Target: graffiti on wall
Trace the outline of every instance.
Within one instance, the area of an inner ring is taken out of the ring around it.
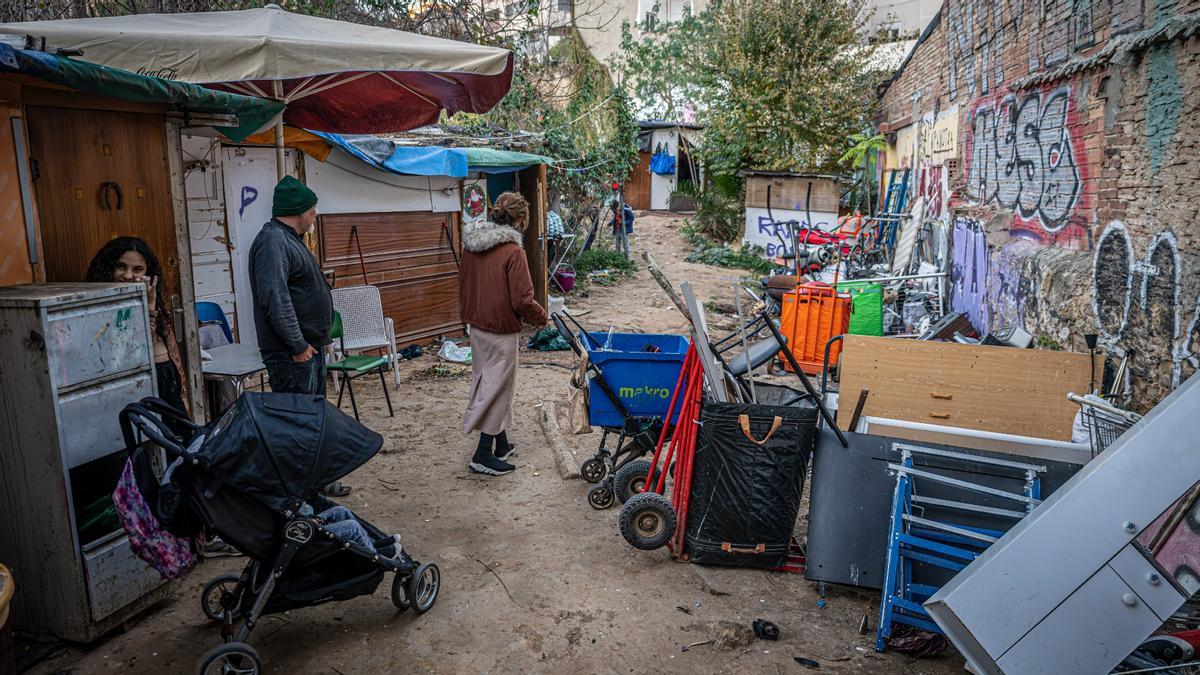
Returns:
[[[943,7],[943,17],[947,27],[947,77],[949,100],[956,101],[960,92],[970,98],[991,93],[1005,83],[1003,51],[1016,44],[1027,54],[1029,71],[1062,63],[1074,53],[1095,46],[1095,0],[1062,0],[1058,2],[1046,2],[1042,0],[1013,0],[990,2],[979,2],[975,0],[948,0]],[[1119,6],[1134,5],[1138,3],[1112,3]]]
[[[1036,92],[1018,96],[1011,93],[982,98],[976,105],[969,122],[967,181],[967,194],[981,204],[994,204],[1014,211],[1014,230],[1027,230],[1044,243],[1054,242],[1065,244],[1086,240],[1085,220],[1074,216],[1074,211],[1082,206],[1085,196],[1082,162],[1083,144],[1073,138],[1072,109],[1069,88],[1060,88],[1046,93]]]
[[[1161,336],[1158,343],[1142,342],[1134,346],[1142,355],[1141,359],[1151,370],[1162,369],[1175,388],[1185,379],[1185,371],[1200,369],[1200,358],[1195,351],[1200,347],[1195,332],[1200,323],[1200,300],[1185,332],[1182,320],[1183,316],[1180,293],[1183,272],[1178,243],[1171,231],[1160,232],[1147,243],[1144,256],[1138,257],[1128,231],[1121,221],[1113,221],[1106,226],[1097,243],[1093,264],[1093,307],[1097,329],[1103,343],[1110,349],[1117,347],[1126,334]]]
[[[988,248],[986,235],[977,220],[958,216],[954,223],[952,245],[953,256],[951,263],[951,309],[966,314],[978,332],[985,332],[989,325],[989,315],[987,303]]]

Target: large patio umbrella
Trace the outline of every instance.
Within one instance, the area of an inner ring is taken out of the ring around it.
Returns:
[[[325,132],[361,134],[404,131],[436,122],[441,111],[487,112],[502,99],[511,85],[513,58],[507,50],[292,13],[272,4],[261,9],[179,14],[151,14],[0,24],[0,34],[32,36],[40,49],[44,37],[46,50],[68,50],[81,60],[207,87],[285,101],[286,109],[275,129],[282,174],[282,124]]]

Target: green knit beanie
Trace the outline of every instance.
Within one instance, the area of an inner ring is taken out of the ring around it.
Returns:
[[[294,177],[287,176],[278,183],[274,189],[272,214],[274,217],[299,215],[313,207],[318,201],[317,195],[305,185]]]

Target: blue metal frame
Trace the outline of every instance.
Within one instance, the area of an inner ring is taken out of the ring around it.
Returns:
[[[882,652],[895,624],[902,624],[941,634],[940,630],[920,604],[938,591],[939,587],[911,582],[913,562],[919,562],[957,572],[962,570],[990,545],[986,542],[908,522],[905,517],[912,515],[912,500],[915,476],[899,470],[892,505],[884,580],[877,631],[876,650]],[[1023,495],[1041,500],[1039,470],[1025,470]],[[948,526],[994,538],[1002,537],[1005,532],[957,524],[944,523]],[[902,447],[902,467],[909,469],[913,468],[912,454],[921,452],[921,448],[907,445]],[[988,463],[987,458],[972,458],[973,461]]]

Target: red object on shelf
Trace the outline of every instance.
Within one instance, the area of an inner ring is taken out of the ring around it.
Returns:
[[[851,309],[851,296],[846,293],[838,293],[834,287],[820,282],[810,282],[784,294],[782,303],[781,332],[788,340],[788,344],[801,368],[806,374],[813,375],[819,374],[823,367],[825,346],[832,337],[848,333]],[[830,354],[830,365],[836,365],[840,356],[841,346],[840,342],[832,346]],[[784,359],[782,368],[791,371],[790,364]]]

